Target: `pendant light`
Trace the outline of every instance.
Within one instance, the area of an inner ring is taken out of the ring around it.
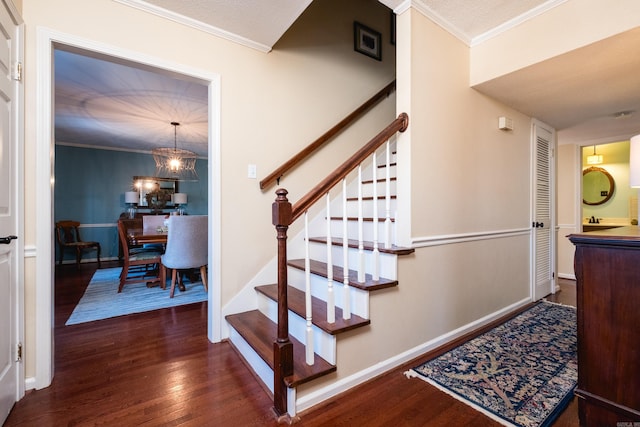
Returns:
[[[593,153],[594,154],[587,157],[587,164],[591,165],[602,164],[603,162],[603,155],[597,155],[596,152],[596,147],[594,144],[593,149],[594,149]]]
[[[198,176],[195,168],[196,158],[196,154],[187,150],[177,148],[177,128],[181,124],[175,121],[170,123],[174,128],[174,147],[156,148],[151,151],[156,165],[156,176],[161,177],[173,178],[182,181],[198,181]]]

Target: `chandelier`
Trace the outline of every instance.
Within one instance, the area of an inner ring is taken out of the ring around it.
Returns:
[[[170,123],[174,128],[174,147],[156,148],[151,151],[156,165],[156,176],[161,177],[174,178],[180,181],[198,181],[198,176],[195,169],[196,157],[196,153],[186,150],[177,148],[177,127],[181,124],[177,122]]]

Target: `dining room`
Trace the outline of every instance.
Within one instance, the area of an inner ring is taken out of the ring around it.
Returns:
[[[131,246],[135,256],[140,257],[140,253],[150,254],[155,249],[159,257],[165,254],[169,236],[168,229],[170,217],[191,218],[204,218],[206,230],[208,182],[206,160],[198,160],[194,166],[199,180],[187,181],[154,178],[155,164],[151,154],[103,149],[96,147],[81,147],[57,144],[55,168],[55,222],[71,219],[79,223],[79,234],[83,241],[97,242],[101,249],[100,261],[103,267],[97,269],[71,316],[65,322],[69,325],[137,312],[207,300],[207,291],[203,284],[202,271],[183,269],[175,282],[175,298],[171,298],[171,269],[165,283],[156,283],[162,264],[159,258],[132,265],[125,273],[127,280],[119,280],[124,268],[130,265],[127,247]],[[61,248],[56,244],[56,263],[68,268],[77,262],[73,251],[60,252]],[[126,235],[126,242],[119,236],[118,225],[123,220],[129,219],[137,223]],[[80,267],[88,263],[95,268],[96,251],[87,251],[82,257]],[[158,193],[167,195],[166,199],[157,197]],[[199,233],[205,237],[205,258],[206,254],[206,234]],[[135,281],[141,270],[141,280]],[[192,288],[197,292],[188,292]]]

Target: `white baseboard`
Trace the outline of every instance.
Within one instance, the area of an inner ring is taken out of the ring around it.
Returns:
[[[36,389],[36,381],[35,377],[28,377],[26,378],[25,379],[25,390],[29,390]]]
[[[419,357],[424,354],[436,349],[464,335],[480,328],[499,318],[508,314],[530,303],[530,298],[526,298],[459,328],[435,338],[397,355],[329,385],[324,388],[298,398],[296,408],[297,413],[301,412],[367,381],[403,364]]]

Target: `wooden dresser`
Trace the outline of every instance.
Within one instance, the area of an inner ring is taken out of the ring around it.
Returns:
[[[633,425],[624,422],[640,422],[640,229],[637,225],[570,235],[569,239],[575,246],[575,271],[577,282],[578,362],[578,383],[575,393],[578,398],[580,426],[602,426]]]

